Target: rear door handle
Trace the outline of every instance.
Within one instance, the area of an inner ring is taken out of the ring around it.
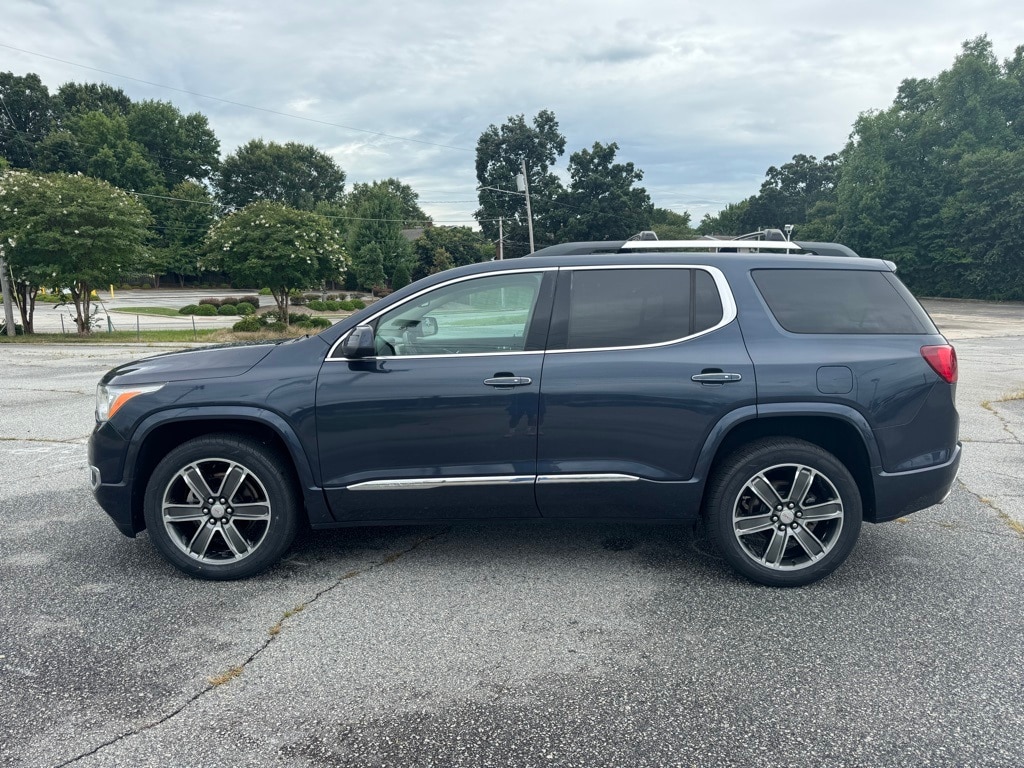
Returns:
[[[483,383],[488,386],[497,387],[512,387],[528,385],[532,383],[532,379],[528,377],[510,376],[498,376],[491,378],[485,379]]]
[[[704,373],[696,374],[691,377],[691,381],[702,383],[720,383],[733,382],[742,380],[742,375],[738,373],[722,372]]]

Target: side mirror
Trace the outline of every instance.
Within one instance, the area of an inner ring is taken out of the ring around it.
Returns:
[[[420,321],[419,330],[422,337],[432,336],[437,334],[438,330],[438,323],[436,318],[432,316],[424,316]]]
[[[360,325],[355,328],[342,343],[340,348],[343,355],[349,359],[358,359],[375,356],[376,353],[373,328],[368,325]]]

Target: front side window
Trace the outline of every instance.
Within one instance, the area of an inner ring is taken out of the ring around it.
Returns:
[[[539,295],[544,272],[532,272],[487,276],[445,285],[411,300],[384,314],[376,322],[377,355],[392,356],[496,353],[525,350],[530,326]]]

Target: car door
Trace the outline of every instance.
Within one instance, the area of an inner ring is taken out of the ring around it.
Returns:
[[[407,520],[538,516],[533,489],[536,473],[536,429],[543,350],[554,287],[555,271],[538,269],[464,276],[417,293],[368,321],[375,331],[377,356],[356,360],[345,359],[337,343],[323,365],[317,384],[316,416],[321,471],[330,508],[338,520]]]
[[[674,518],[694,514],[701,487],[693,478],[697,457],[712,427],[730,410],[755,404],[754,370],[735,320],[736,310],[727,281],[720,271],[711,267],[634,266],[562,268],[559,276],[543,373],[538,450],[537,502],[544,517]]]

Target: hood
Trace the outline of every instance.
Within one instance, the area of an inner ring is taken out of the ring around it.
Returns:
[[[99,383],[106,385],[112,383],[119,385],[156,383],[230,377],[241,375],[253,367],[270,353],[277,344],[271,343],[228,345],[169,353],[147,358],[122,365],[110,370]]]

